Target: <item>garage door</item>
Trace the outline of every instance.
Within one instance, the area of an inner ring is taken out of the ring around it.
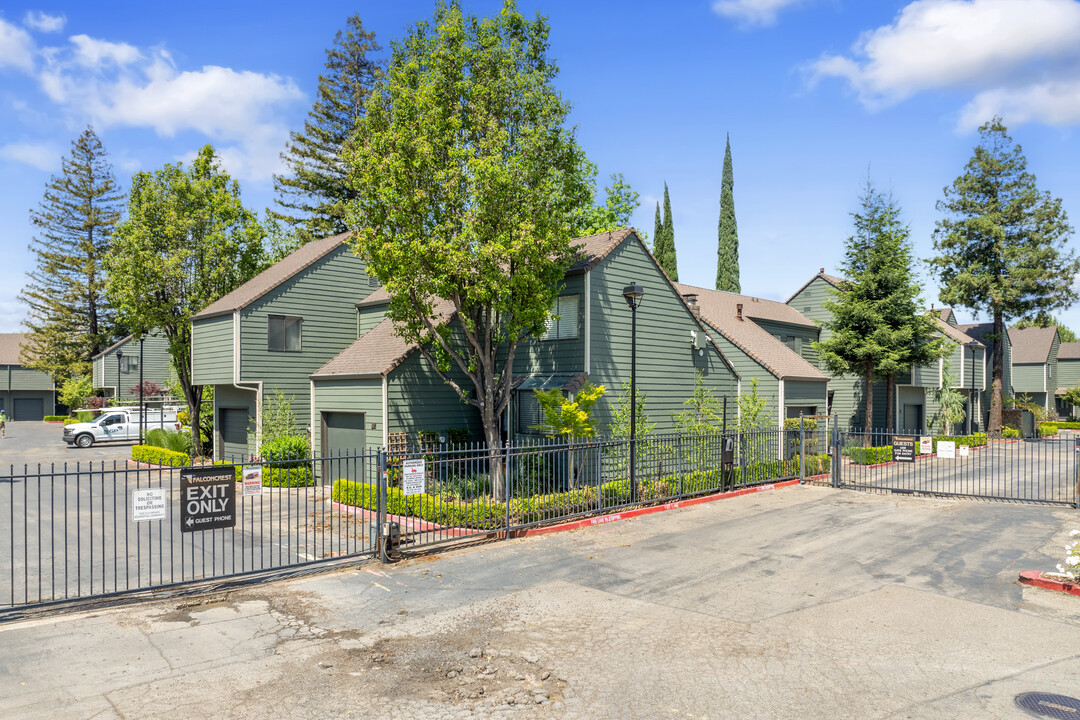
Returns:
[[[219,408],[219,421],[218,426],[219,442],[224,460],[241,460],[248,453],[249,431],[249,415],[247,409],[237,408]]]
[[[338,479],[344,479],[363,482],[370,482],[371,463],[362,455],[366,443],[365,422],[365,415],[361,413],[322,412],[322,436],[321,449],[324,459],[319,468],[321,482],[329,484]]]
[[[42,421],[44,418],[44,400],[41,398],[15,398],[13,401],[13,420],[26,421]]]

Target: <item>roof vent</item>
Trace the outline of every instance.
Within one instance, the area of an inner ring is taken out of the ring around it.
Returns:
[[[681,295],[694,317],[700,317],[700,308],[698,304],[698,293],[685,293]]]
[[[737,311],[736,316],[739,321],[743,320],[743,303],[739,303],[735,305]]]
[[[824,266],[819,269],[819,273],[821,274],[824,274],[825,270]]]

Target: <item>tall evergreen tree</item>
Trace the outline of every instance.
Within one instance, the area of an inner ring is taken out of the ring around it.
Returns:
[[[290,132],[290,140],[282,157],[288,168],[288,174],[274,176],[277,210],[272,214],[297,232],[301,243],[347,231],[344,208],[357,195],[346,182],[346,169],[340,157],[357,121],[364,111],[364,103],[383,71],[382,61],[373,56],[381,51],[373,32],[365,31],[360,16],[348,17],[346,30],[336,33],[333,46],[326,51],[326,74],[320,74],[316,100],[305,122],[303,132]]]
[[[661,267],[673,281],[678,281],[678,274],[673,225],[673,221],[668,187],[665,181],[664,192],[664,209],[662,222],[662,230],[654,242],[654,255]]]
[[[721,206],[718,227],[718,249],[716,289],[737,293],[741,292],[739,260],[739,244],[733,198],[733,169],[730,144],[730,138],[728,136],[723,164],[721,195],[720,202]]]
[[[62,159],[61,173],[48,180],[43,202],[29,214],[37,232],[29,246],[36,264],[18,298],[28,306],[28,315],[23,324],[29,335],[22,360],[27,366],[47,372],[57,381],[90,373],[92,356],[109,345],[116,335],[114,315],[104,299],[105,275],[102,269],[103,258],[109,249],[113,232],[120,218],[123,196],[117,186],[105,149],[90,126],[72,144],[70,156]]]
[[[656,247],[663,230],[663,224],[659,201],[656,204],[653,239],[653,251],[656,252]]]
[[[928,261],[941,288],[939,296],[943,302],[992,316],[994,328],[988,339],[993,343],[992,386],[989,433],[1000,434],[1002,424],[1003,341],[1006,319],[1043,315],[1071,306],[1078,297],[1073,285],[1080,263],[1066,245],[1072,231],[1060,200],[1038,190],[1035,177],[1027,171],[1027,162],[1019,145],[1014,143],[1001,119],[997,117],[980,127],[980,140],[962,175],[944,190],[945,198],[936,204],[943,216],[932,235],[937,255]]]
[[[831,334],[827,341],[813,343],[831,373],[842,376],[852,375],[864,378],[864,426],[868,431],[874,426],[873,385],[876,377],[885,377],[890,385],[892,376],[913,364],[922,364],[940,355],[940,341],[934,338],[933,321],[920,311],[919,286],[914,282],[908,227],[899,221],[899,210],[892,199],[881,194],[868,182],[860,201],[860,211],[852,214],[856,233],[847,240],[842,272],[846,280],[825,306],[831,316],[822,324]],[[891,403],[886,402],[886,415],[892,415]]]

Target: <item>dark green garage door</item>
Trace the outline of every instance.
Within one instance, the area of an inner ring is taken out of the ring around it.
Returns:
[[[321,454],[325,458],[319,469],[321,482],[328,484],[338,479],[344,479],[362,482],[371,482],[372,463],[362,455],[366,445],[365,415],[361,413],[323,412],[321,418]]]
[[[242,461],[248,453],[249,433],[249,417],[247,409],[241,408],[219,408],[218,438],[222,453],[222,459],[230,461]]]
[[[15,398],[13,401],[13,415],[12,419],[22,421],[42,421],[44,418],[44,400],[41,398]]]

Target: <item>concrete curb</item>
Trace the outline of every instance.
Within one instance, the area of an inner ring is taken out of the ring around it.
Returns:
[[[1019,576],[1019,581],[1023,584],[1041,588],[1080,596],[1080,584],[1070,581],[1056,578],[1039,571],[1022,571]]]

